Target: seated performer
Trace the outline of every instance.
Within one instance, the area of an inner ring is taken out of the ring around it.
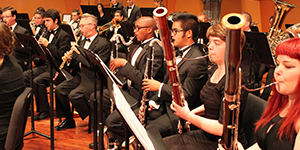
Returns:
[[[44,37],[40,37],[38,41],[41,45],[49,49],[55,59],[55,63],[59,66],[62,62],[62,57],[66,51],[70,50],[70,35],[63,30],[59,27],[60,23],[60,15],[58,11],[54,9],[50,9],[44,12],[42,16],[46,26],[47,30]],[[48,98],[46,89],[50,84],[51,79],[50,70],[50,66],[49,68],[50,62],[42,66],[37,67],[33,68],[33,84],[34,88],[33,92],[35,96],[36,105],[38,114],[33,118],[36,120],[41,120],[50,117]],[[30,85],[30,71],[24,72],[25,81],[25,85],[29,87]],[[54,84],[57,85],[64,80],[63,77],[59,77]],[[55,72],[54,68],[52,77]]]
[[[123,21],[124,21],[124,16],[122,11],[120,10],[116,10],[114,14],[114,19],[112,21],[110,29],[105,32],[105,37],[106,37],[108,41],[116,42],[117,39],[113,36],[117,34],[118,34],[122,35],[125,41],[129,40],[128,39],[127,35],[125,33],[124,29],[121,27],[120,22]],[[127,47],[121,42],[120,37],[119,40],[121,43],[118,44],[118,51],[119,55],[115,57],[120,58],[126,58],[127,52]]]
[[[199,60],[186,60],[186,59],[199,57],[205,55],[202,51],[203,46],[196,44],[198,32],[199,31],[197,17],[191,14],[187,13],[178,13],[173,18],[172,33],[172,37],[174,45],[179,48],[178,54],[176,58],[176,63],[178,67],[178,71],[180,79],[184,93],[185,98],[191,108],[195,108],[200,105],[199,95],[200,91],[204,85],[207,80],[207,62],[205,57]],[[160,105],[160,109],[156,110],[153,109],[149,112],[150,120],[155,119],[149,123],[146,127],[156,126],[160,132],[163,137],[178,133],[177,130],[178,117],[174,115],[174,113],[169,107],[172,101],[172,88],[170,79],[169,74],[166,74],[163,82],[159,82],[155,80],[151,79],[143,79],[143,89],[147,91],[157,91],[157,94],[150,98],[150,102],[152,99],[156,103]],[[161,108],[163,111],[163,115],[152,118],[152,113],[157,113]],[[177,57],[179,56],[184,58]]]
[[[136,0],[127,0],[127,4],[128,6],[123,9],[124,14],[125,18],[128,18],[129,23],[134,24],[135,24],[135,21],[139,18],[141,17],[141,11],[139,7],[134,4],[134,1]]]
[[[72,11],[72,19],[70,23],[69,24],[73,30],[76,36],[78,37],[80,34],[79,26],[80,18],[80,11],[77,9],[76,9]]]
[[[149,48],[150,41],[154,39],[153,35],[156,28],[156,24],[153,18],[149,17],[141,17],[136,21],[135,28],[134,32],[137,39],[137,41],[141,42],[141,45],[131,45],[130,47],[129,60],[121,58],[117,58],[110,61],[110,69],[114,71],[117,67],[119,69],[119,73],[124,76],[128,79],[127,84],[124,86],[122,91],[126,98],[129,104],[132,106],[134,105],[134,109],[139,107],[143,92],[142,89],[142,81],[144,77],[146,61],[147,61],[147,55]],[[154,43],[154,60],[152,70],[153,68],[152,78],[153,78],[159,81],[162,81],[164,73],[163,60],[164,60],[163,51],[161,47],[156,43]],[[115,120],[122,125],[122,119],[118,111],[114,111],[110,116],[110,101],[109,92],[106,88],[103,92],[104,117],[105,119],[109,115],[110,120]],[[116,129],[113,127],[108,125],[109,130],[116,132],[121,134],[121,138],[124,133],[123,126]],[[90,99],[94,99],[94,95],[92,94]],[[113,122],[107,121],[108,124],[113,124]],[[100,93],[98,90],[97,97],[99,97]]]
[[[274,81],[278,82],[272,90],[272,95],[270,96],[269,103],[263,114],[261,119],[257,122],[256,127],[256,136],[257,142],[248,149],[251,150],[283,150],[281,149],[289,150],[293,150],[299,149],[300,145],[300,135],[299,131],[300,127],[300,113],[298,108],[300,101],[299,87],[300,71],[300,53],[299,48],[300,38],[291,38],[278,45],[276,49],[276,57],[277,55],[276,63],[277,65],[274,72]],[[240,150],[244,149],[239,142],[238,149]]]
[[[31,29],[35,38],[38,40],[41,35],[42,35],[45,30],[46,32],[46,30],[42,16],[42,13],[44,13],[40,11],[36,11],[34,14],[33,23],[30,24]]]
[[[71,101],[73,106],[77,111],[82,119],[83,121],[89,114],[89,104],[88,100],[90,95],[94,89],[94,72],[88,61],[84,58],[84,54],[80,53],[75,46],[72,46],[71,50],[73,50],[72,63],[79,64],[81,70],[69,81],[65,81],[58,85],[56,87],[55,93],[57,105],[56,109],[60,117],[67,117],[59,125],[54,128],[57,130],[62,130],[75,127],[75,122],[73,119],[73,115],[70,110],[70,106],[69,101]],[[83,36],[79,40],[79,46],[92,51],[96,54],[107,64],[109,60],[110,52],[109,43],[105,39],[101,37],[97,34],[97,18],[90,14],[83,14],[79,24],[80,30]]]
[[[23,27],[21,25],[17,24],[16,20],[17,10],[14,8],[10,6],[3,8],[2,18],[3,20],[11,30],[13,33],[17,33],[22,34],[29,35],[29,31]],[[13,56],[17,59],[23,70],[24,71],[28,69],[28,53],[26,49],[21,47],[21,46],[16,36],[15,35],[16,40],[14,49]]]
[[[110,14],[111,18],[114,18],[114,14],[116,10],[120,10],[123,11],[123,7],[124,8],[122,4],[117,1],[119,0],[110,0],[111,2],[111,9]]]
[[[182,107],[178,105],[173,101],[170,108],[175,111],[175,115],[183,119],[188,121],[200,129],[187,132],[183,134],[170,136],[163,139],[167,149],[171,150],[188,149],[199,149],[208,150],[217,149],[217,145],[223,131],[223,117],[222,100],[224,96],[225,74],[225,63],[226,37],[226,29],[220,22],[210,27],[207,31],[207,36],[209,39],[210,44],[208,47],[210,60],[217,65],[212,66],[210,70],[211,74],[208,80],[204,86],[200,93],[200,99],[203,104],[200,106],[194,109],[189,106],[186,105]],[[244,100],[246,100],[247,92],[242,92],[241,97],[242,105]],[[245,35],[241,33],[241,49],[245,42]],[[192,110],[190,112],[190,107]]]
[[[108,21],[106,17],[105,18],[105,14],[103,10],[104,7],[102,3],[98,3],[97,5],[98,13],[99,11],[99,16],[97,16],[98,20],[98,25],[96,26],[101,26],[107,23]]]
[[[5,143],[9,124],[13,107],[15,102],[17,98],[23,91],[25,87],[24,82],[23,73],[22,69],[16,61],[18,61],[14,57],[10,57],[13,51],[14,43],[14,36],[8,26],[1,22],[0,23],[0,78],[0,132],[0,150],[4,150]],[[16,149],[22,149],[23,144],[19,142],[19,145],[16,145]]]

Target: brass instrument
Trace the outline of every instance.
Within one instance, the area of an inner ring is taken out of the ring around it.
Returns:
[[[273,0],[273,1],[275,5],[275,11],[273,17],[272,27],[271,27],[267,36],[268,37],[271,50],[271,51],[274,57],[275,55],[276,46],[285,40],[290,38],[290,35],[282,31],[281,28],[283,22],[288,12],[290,12],[292,9],[297,7],[297,6],[278,0]]]
[[[65,63],[67,63],[71,57],[73,52],[73,49],[70,50],[66,52],[62,62],[60,66],[59,65],[59,70],[62,70],[64,67]],[[56,72],[52,80],[55,82],[59,74],[59,72]],[[76,41],[77,42],[71,42],[71,44],[72,46],[77,45],[78,45],[78,43],[79,39],[82,39],[80,38],[79,37]]]
[[[106,31],[110,29],[112,26],[115,27],[120,27],[120,22],[123,22],[127,20],[128,19],[121,20],[123,21],[118,21],[117,19],[113,18],[111,21],[101,26],[97,26],[97,30],[99,33],[100,34],[101,34]]]
[[[240,42],[242,32],[241,29],[246,23],[246,19],[242,15],[235,13],[225,15],[222,19],[222,23],[227,29],[226,41],[225,64],[226,69],[225,78],[225,83],[223,104],[223,113],[224,111],[223,120],[223,133],[222,138],[220,142],[221,146],[225,149],[234,150],[237,148],[238,128],[239,118],[240,98],[241,90],[241,71],[240,67],[241,61],[241,49]]]

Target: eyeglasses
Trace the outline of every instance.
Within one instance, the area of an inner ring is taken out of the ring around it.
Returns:
[[[151,26],[136,26],[138,27],[133,27],[133,29],[138,31],[143,28],[149,28]]]
[[[79,28],[84,28],[84,26],[92,24],[93,23],[89,23],[85,24],[81,24],[80,23]]]
[[[185,31],[184,32],[188,30],[181,29],[183,30],[173,29],[172,28],[171,32],[174,36],[175,35],[179,32]]]

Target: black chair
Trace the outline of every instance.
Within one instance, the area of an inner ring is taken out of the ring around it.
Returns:
[[[247,102],[245,108],[242,120],[242,124],[241,125],[244,130],[247,142],[247,147],[244,147],[245,149],[253,145],[256,141],[255,133],[255,129],[256,125],[255,124],[261,117],[265,109],[268,104],[266,101],[256,96],[251,93],[249,93],[247,98]]]
[[[31,98],[30,98],[32,90],[32,88],[28,87],[23,91],[23,92],[16,100],[13,108],[11,117],[8,129],[6,141],[5,145],[5,149],[8,150],[17,150],[22,149],[23,145],[23,137],[27,120],[29,109],[31,102]]]

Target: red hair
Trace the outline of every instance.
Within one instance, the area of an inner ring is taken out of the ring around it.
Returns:
[[[287,114],[280,122],[282,124],[278,132],[279,139],[282,139],[283,136],[290,140],[291,141],[293,141],[296,132],[295,130],[295,126],[297,122],[300,118],[300,109],[297,107],[300,106],[300,92],[297,93],[296,98],[293,102]],[[288,100],[288,95],[283,95],[279,93],[276,89],[277,88],[272,88],[272,92],[273,92],[272,96],[270,98],[269,103],[266,109],[263,114],[261,119],[257,122],[256,130],[257,132],[258,128],[266,126],[268,122],[277,115],[286,107],[287,107],[289,99]],[[276,55],[286,55],[292,58],[296,59],[300,61],[300,38],[291,38],[278,45],[276,49]],[[297,87],[297,91],[300,91],[300,83],[298,83]]]

